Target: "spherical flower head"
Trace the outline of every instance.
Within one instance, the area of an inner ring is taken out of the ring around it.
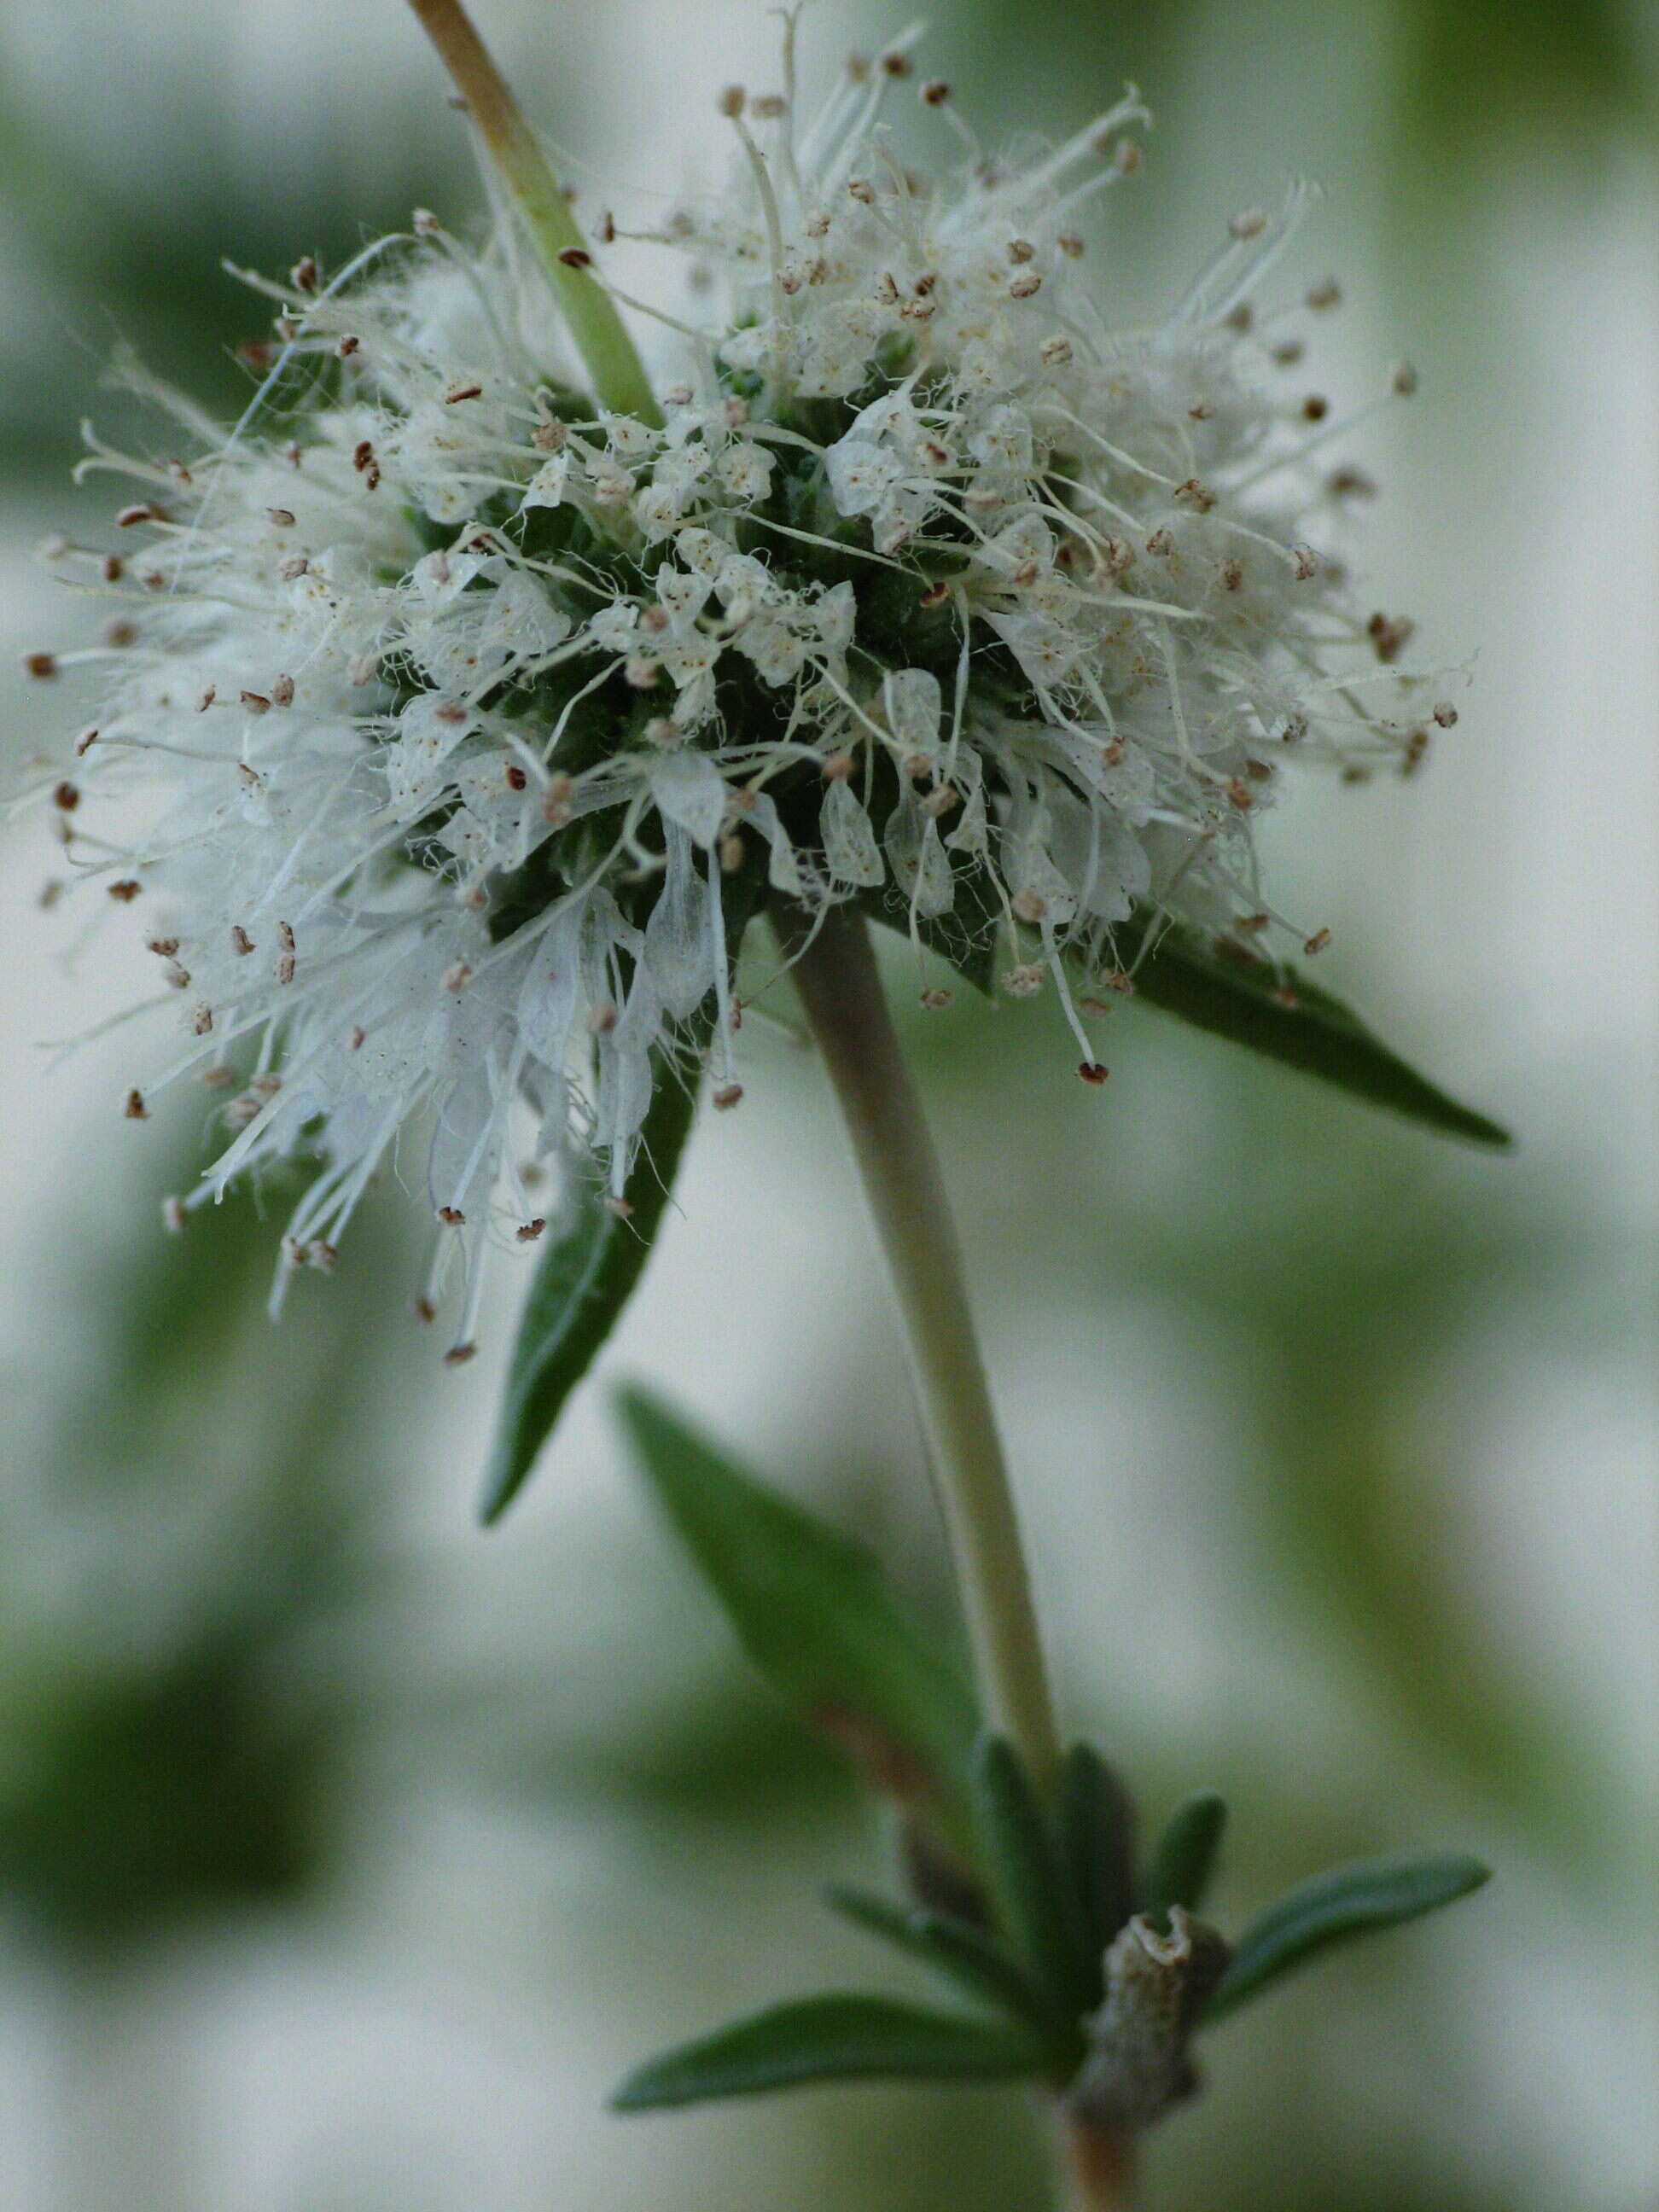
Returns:
[[[1303,204],[1237,216],[1211,263],[1152,327],[1115,328],[1086,278],[1085,204],[1139,167],[1135,94],[1062,146],[985,156],[933,79],[920,93],[945,159],[929,176],[900,163],[881,113],[910,75],[899,51],[846,77],[808,128],[793,94],[720,98],[738,153],[732,186],[656,234],[693,260],[704,326],[672,321],[656,422],[610,412],[586,396],[563,356],[543,277],[507,231],[471,249],[426,214],[329,280],[308,259],[270,286],[279,313],[257,398],[228,437],[157,387],[186,445],[179,461],[88,457],[137,482],[109,550],[64,556],[118,602],[102,708],[57,804],[76,872],[134,913],[182,1015],[182,1048],[160,1081],[193,1070],[224,1090],[225,1146],[189,1205],[242,1174],[298,1156],[319,1164],[284,1236],[283,1268],[331,1266],[340,1231],[410,1121],[425,1118],[438,1258],[420,1306],[430,1313],[456,1255],[471,1277],[460,1346],[470,1345],[483,1245],[540,1232],[520,1155],[596,1153],[620,1206],[654,1086],[714,1068],[717,1103],[738,1098],[732,963],[749,919],[779,901],[811,914],[848,899],[957,956],[990,951],[1011,994],[1053,987],[1098,1080],[1078,1008],[1100,1010],[1162,917],[1243,936],[1281,927],[1261,885],[1255,833],[1293,757],[1325,757],[1352,778],[1419,758],[1425,726],[1384,714],[1409,624],[1357,610],[1322,543],[1364,478],[1324,465],[1337,425],[1319,395],[1284,387],[1302,341],[1256,336],[1254,301]]]

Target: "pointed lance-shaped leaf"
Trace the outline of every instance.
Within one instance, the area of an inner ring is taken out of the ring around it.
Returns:
[[[983,1864],[1006,1932],[1054,2003],[1073,2019],[1091,2002],[1095,1977],[1088,1934],[1061,1860],[1058,1842],[1016,1753],[1004,1739],[983,1734],[975,1746],[971,1769],[977,1834]]]
[[[896,1796],[938,1804],[949,1826],[962,1827],[966,1766],[977,1723],[975,1701],[963,1674],[893,1602],[872,1556],[854,1540],[759,1483],[646,1392],[632,1389],[621,1394],[621,1411],[642,1469],[662,1507],[726,1613],[748,1656],[773,1687],[809,1719],[861,1751]]]
[[[1489,1880],[1490,1869],[1472,1856],[1450,1855],[1388,1858],[1354,1863],[1315,1877],[1287,1893],[1247,1929],[1234,1950],[1230,1964],[1203,2010],[1206,2025],[1258,1995],[1286,1972],[1339,1943],[1415,1919],[1470,1893]]]
[[[887,2078],[947,2082],[1018,2079],[1042,2073],[1042,2051],[1030,2033],[1003,2021],[983,2021],[874,1996],[829,1995],[780,2005],[660,2055],[635,2070],[613,2094],[613,2110],[633,2112],[830,2082]]]
[[[1001,1939],[953,1916],[897,1902],[850,1886],[835,1884],[825,1890],[826,1903],[843,1918],[943,1975],[964,1993],[1012,2016],[1074,2066],[1080,2052],[1073,2046],[1075,2032]]]
[[[655,1065],[653,1096],[641,1127],[638,1154],[624,1194],[626,1213],[609,1203],[597,1185],[583,1186],[561,1231],[542,1255],[521,1315],[479,1510],[486,1523],[497,1519],[520,1489],[571,1394],[620,1317],[649,1256],[695,1115],[695,1091],[669,1067]]]
[[[1442,1133],[1477,1145],[1503,1148],[1511,1142],[1506,1131],[1487,1117],[1458,1102],[1414,1070],[1371,1031],[1345,1004],[1288,965],[1268,960],[1230,939],[1211,943],[1184,926],[1163,924],[1155,918],[1144,923],[1137,939],[1121,947],[1139,999],[1194,1024],[1310,1074]]]
[[[1103,1992],[1103,1958],[1106,1948],[1134,1908],[1135,1813],[1126,1789],[1113,1771],[1088,1744],[1079,1742],[1070,1748],[1062,1765],[1058,1800],[1058,1820],[1061,1850],[1097,1971],[1091,1977],[1094,2002]]]
[[[1194,1912],[1201,1904],[1212,1873],[1227,1816],[1225,1803],[1215,1792],[1200,1792],[1178,1803],[1160,1836],[1151,1858],[1143,1889],[1142,1911],[1161,1931],[1168,1928],[1170,1907],[1177,1904]]]

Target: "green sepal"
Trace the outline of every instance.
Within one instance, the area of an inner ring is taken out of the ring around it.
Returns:
[[[1004,1739],[982,1734],[975,1745],[970,1770],[981,1856],[1005,1931],[1055,2005],[1073,2019],[1094,2001],[1094,1976],[1086,1931],[1048,1819],[1013,1749]]]
[[[828,1995],[781,2004],[661,2054],[632,2073],[611,2099],[614,2111],[634,2112],[825,2083],[884,2078],[945,2082],[1010,2080],[1038,2075],[1043,2069],[1043,2051],[1030,2033],[1004,2022],[983,2021],[876,1996]]]
[[[1178,1905],[1195,1912],[1200,1907],[1212,1874],[1227,1817],[1227,1806],[1216,1792],[1200,1792],[1179,1803],[1164,1827],[1152,1852],[1142,1891],[1141,1911],[1160,1930],[1167,1929],[1170,1907]]]
[[[993,2006],[1037,2035],[1062,2066],[1074,2067],[1081,2055],[1073,2028],[1000,1938],[953,1916],[893,1900],[848,1885],[833,1884],[823,1892],[828,1905],[848,1922],[939,1972],[965,1994]]]
[[[842,1738],[866,1736],[873,1765],[890,1762],[893,1794],[923,1800],[958,1834],[965,1826],[964,1776],[979,1716],[966,1678],[894,1604],[872,1556],[855,1540],[761,1485],[647,1392],[632,1388],[619,1394],[620,1410],[639,1462],[658,1501],[720,1603],[750,1658],[775,1690],[808,1719]],[[907,1766],[915,1770],[913,1789],[903,1788]]]
[[[1205,2006],[1202,2020],[1207,2025],[1256,1996],[1287,1972],[1339,1943],[1418,1918],[1477,1889],[1489,1879],[1490,1869],[1469,1856],[1392,1857],[1354,1863],[1313,1878],[1286,1894],[1249,1926],[1234,1949],[1229,1966]]]
[[[652,1101],[641,1126],[637,1156],[625,1189],[626,1216],[609,1206],[596,1182],[581,1187],[567,1220],[541,1257],[521,1314],[479,1509],[484,1523],[495,1522],[521,1488],[569,1397],[617,1323],[643,1271],[667,1206],[672,1185],[695,1117],[696,1086],[653,1055]]]
[[[1106,1948],[1134,1906],[1135,1814],[1133,1802],[1121,1782],[1091,1745],[1079,1742],[1069,1748],[1061,1768],[1057,1812],[1060,1847],[1092,1962],[1091,1992],[1095,2002],[1102,1993],[1102,1964]]]

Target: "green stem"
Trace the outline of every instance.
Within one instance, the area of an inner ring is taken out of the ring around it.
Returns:
[[[656,425],[662,421],[635,346],[609,295],[591,271],[589,249],[533,134],[459,0],[410,0],[460,94],[504,184],[515,201],[602,406]]]
[[[786,933],[795,985],[842,1109],[899,1304],[978,1671],[995,1727],[1009,1739],[1040,1790],[1052,1788],[1060,1759],[1056,1724],[1015,1509],[966,1291],[958,1244],[937,1158],[890,1018],[865,922],[852,909],[837,906],[823,916],[814,936],[805,917]]]

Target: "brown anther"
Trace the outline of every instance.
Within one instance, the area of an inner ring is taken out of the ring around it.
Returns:
[[[366,1038],[366,1030],[360,1024],[354,1024],[349,1031],[347,1039],[349,1049],[356,1051],[361,1048]]]
[[[149,1118],[147,1107],[142,1091],[137,1088],[131,1088],[126,1092],[124,1105],[124,1115],[126,1119],[143,1120]]]
[[[873,204],[875,195],[873,187],[867,179],[858,178],[849,180],[847,188],[848,194],[860,203],[867,205]]]
[[[1387,665],[1395,661],[1414,633],[1416,624],[1407,617],[1389,617],[1379,611],[1371,616],[1366,627],[1378,660]]]
[[[1369,498],[1375,495],[1376,489],[1374,480],[1360,469],[1350,466],[1345,466],[1332,472],[1327,482],[1327,488],[1334,496]]]
[[[1264,782],[1270,781],[1273,774],[1273,768],[1270,764],[1251,757],[1246,760],[1246,774],[1253,781]]]
[[[1149,535],[1146,543],[1148,553],[1161,557],[1168,557],[1175,552],[1175,543],[1172,534],[1167,528],[1161,526]]]
[[[1316,311],[1329,310],[1339,303],[1341,296],[1340,285],[1335,278],[1328,276],[1310,286],[1304,294],[1304,303],[1308,307]]]
[[[586,1025],[589,1033],[594,1036],[604,1036],[615,1029],[618,1017],[617,1010],[614,1004],[605,1000],[590,1009]]]
[[[1418,390],[1419,378],[1415,368],[1407,362],[1396,365],[1391,374],[1390,388],[1396,396],[1411,396]]]
[[[102,556],[100,564],[100,573],[104,581],[112,584],[119,580],[125,573],[125,564],[124,557],[118,554],[110,553]]]
[[[447,1367],[454,1368],[465,1364],[476,1356],[477,1344],[471,1342],[463,1342],[453,1345],[446,1351],[443,1356],[443,1364]]]
[[[1109,1071],[1105,1065],[1097,1060],[1080,1062],[1077,1072],[1083,1081],[1093,1087],[1100,1087],[1105,1084],[1109,1077]]]
[[[613,243],[617,234],[613,213],[608,210],[602,211],[593,227],[593,234],[600,244]]]
[[[293,511],[285,507],[271,507],[266,509],[267,518],[274,526],[280,529],[290,528],[295,526],[296,517]]]
[[[1215,496],[1197,477],[1190,477],[1176,487],[1173,496],[1179,501],[1200,513],[1206,513],[1215,505]]]
[[[1304,953],[1309,957],[1313,957],[1327,947],[1331,940],[1331,930],[1328,927],[1322,927],[1308,938],[1304,944]]]
[[[457,994],[465,989],[471,977],[472,970],[469,963],[464,961],[457,961],[446,969],[441,978],[442,988],[452,994]]]
[[[922,103],[933,108],[943,106],[950,97],[950,85],[945,79],[933,78],[924,82],[920,89],[920,96]]]
[[[343,360],[349,359],[356,354],[361,349],[361,339],[355,334],[349,333],[342,337],[336,348],[337,356]]]
[[[1318,558],[1311,548],[1303,544],[1297,544],[1291,548],[1293,576],[1297,580],[1309,580],[1317,574]]]
[[[1218,574],[1224,590],[1236,592],[1242,587],[1244,574],[1243,563],[1239,558],[1230,556],[1220,562]]]
[[[213,1031],[214,1018],[211,1007],[203,1001],[193,1012],[191,1024],[193,1033],[198,1036],[206,1035]]]
[[[911,74],[913,65],[908,55],[898,50],[890,50],[880,55],[878,65],[883,74],[896,79],[904,78]]]
[[[1207,401],[1200,401],[1188,410],[1189,418],[1199,421],[1207,421],[1213,418],[1215,412],[1214,405]]]
[[[158,522],[167,520],[166,511],[155,501],[130,504],[118,511],[115,518],[116,526],[124,529],[136,527],[148,522]]]
[[[1120,765],[1125,757],[1126,749],[1124,742],[1121,738],[1114,737],[1101,746],[1101,757],[1103,764],[1109,769]]]
[[[56,678],[59,672],[59,664],[55,654],[48,651],[40,651],[29,653],[25,658],[23,665],[28,676],[37,680],[50,680]]]
[[[80,803],[81,794],[78,787],[71,781],[65,780],[58,782],[54,787],[52,796],[54,805],[64,813],[73,812]]]
[[[130,903],[140,895],[142,885],[137,880],[128,878],[111,883],[106,888],[108,896],[122,903]]]
[[[163,958],[170,959],[176,956],[179,949],[179,939],[171,936],[157,936],[147,939],[147,949],[153,954]]]
[[[504,770],[505,780],[508,788],[520,793],[527,787],[528,777],[525,769],[515,762],[507,762]]]
[[[374,464],[374,453],[372,441],[364,438],[357,442],[353,450],[353,467],[358,473],[367,473]]]
[[[118,651],[125,650],[136,642],[138,635],[137,627],[129,618],[115,617],[106,623],[102,632],[103,643],[110,649]]]
[[[451,1205],[442,1205],[436,1209],[436,1218],[441,1224],[451,1227],[457,1227],[465,1224],[465,1216],[463,1211]]]
[[[1458,712],[1455,707],[1446,702],[1436,703],[1431,711],[1431,719],[1441,729],[1450,728],[1458,722]]]
[[[461,381],[451,385],[444,392],[444,404],[453,405],[483,396],[483,386],[477,381]]]
[[[933,987],[923,990],[920,996],[920,1003],[924,1009],[930,1012],[942,1011],[951,1004],[951,993],[946,988]]]
[[[1354,764],[1344,768],[1340,780],[1344,785],[1353,787],[1367,784],[1372,780],[1370,769],[1361,765]]]
[[[1275,345],[1272,349],[1271,357],[1276,366],[1287,368],[1300,364],[1305,355],[1305,344],[1299,339],[1290,339]]]
[[[1055,242],[1060,251],[1068,258],[1079,258],[1083,254],[1085,248],[1084,240],[1077,234],[1067,232],[1057,234]]]
[[[240,694],[240,704],[248,713],[257,717],[263,715],[270,710],[272,702],[270,696],[244,689]]]
[[[716,103],[718,113],[729,119],[735,119],[743,116],[747,100],[746,90],[741,85],[732,84],[724,88],[718,95]]]
[[[1238,334],[1247,333],[1254,327],[1255,312],[1253,304],[1247,301],[1241,301],[1231,310],[1224,319],[1227,327]]]
[[[546,1223],[544,1217],[535,1217],[515,1229],[515,1240],[522,1244],[538,1239],[545,1230]]]
[[[1042,278],[1036,270],[1025,270],[1011,280],[1007,289],[1009,298],[1023,300],[1034,296],[1041,289]]]
[[[743,1085],[733,1081],[716,1089],[711,1095],[711,1104],[718,1110],[728,1110],[739,1103],[744,1095]]]
[[[1420,727],[1411,731],[1407,738],[1401,766],[1401,775],[1408,776],[1414,774],[1420,765],[1428,748],[1430,740],[1427,730]]]
[[[1043,340],[1039,349],[1040,358],[1047,367],[1058,367],[1069,363],[1074,356],[1071,340],[1063,333],[1054,333]]]
[[[1304,419],[1311,422],[1316,422],[1324,419],[1328,412],[1329,403],[1323,395],[1314,393],[1307,396],[1302,402],[1301,412]]]
[[[572,246],[561,249],[556,258],[562,264],[571,269],[581,270],[590,269],[592,264],[592,257],[589,252],[581,247]]]
[[[234,952],[240,956],[246,956],[251,953],[257,948],[242,925],[233,925],[229,933]]]
[[[1124,137],[1118,142],[1113,155],[1114,164],[1119,174],[1127,178],[1139,174],[1143,166],[1143,150],[1138,141]]]
[[[1273,988],[1269,994],[1273,1001],[1286,1011],[1296,1012],[1300,1011],[1301,1002],[1299,995],[1291,987],[1281,984]]]
[[[295,264],[290,272],[290,281],[295,289],[309,294],[317,290],[319,281],[319,267],[314,257],[307,254]]]
[[[416,1296],[411,1302],[411,1310],[415,1318],[422,1324],[429,1324],[434,1320],[436,1309],[432,1301],[424,1292]]]
[[[1247,811],[1255,805],[1255,795],[1246,782],[1236,777],[1230,780],[1226,787],[1226,794],[1230,804],[1237,811]]]
[[[1033,926],[1040,922],[1047,913],[1047,902],[1040,893],[1028,887],[1015,892],[1011,902],[1012,911],[1020,921]]]
[[[1036,249],[1032,242],[1022,237],[1018,237],[1009,241],[1006,249],[1007,258],[1011,264],[1020,265],[1027,264],[1035,258]]]

